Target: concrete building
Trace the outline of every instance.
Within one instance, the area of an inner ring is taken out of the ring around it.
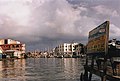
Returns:
[[[3,50],[0,46],[0,53],[3,53]]]
[[[0,39],[0,45],[7,44],[22,44],[20,42],[15,40],[9,39]]]
[[[57,55],[58,53],[58,57],[72,57],[75,52],[75,45],[79,44],[77,43],[65,43],[58,45],[58,46],[56,50],[57,51],[58,51]]]
[[[118,49],[120,49],[120,41],[116,39],[112,39],[111,41],[110,39],[108,45],[110,46],[111,45]]]
[[[53,53],[54,57],[56,57],[60,54],[59,53],[58,47],[56,47],[53,49]]]
[[[80,43],[76,45],[75,48],[75,56],[81,57],[85,55],[85,46],[82,44]]]
[[[10,39],[0,39],[0,47],[2,50],[1,51],[11,57],[15,57],[22,58],[23,56],[21,55],[25,53],[25,44],[22,43],[18,41]]]

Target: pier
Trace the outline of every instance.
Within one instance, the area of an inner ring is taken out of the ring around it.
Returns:
[[[92,81],[92,75],[94,74],[100,77],[101,77],[101,81],[107,81],[105,80],[114,81],[120,81],[120,47],[119,49],[116,44],[116,40],[114,40],[111,42],[109,42],[109,21],[107,21],[105,22],[89,32],[89,34],[87,48],[86,62],[84,66],[84,73],[81,73],[80,80],[83,81]],[[118,57],[119,59],[117,59]]]
[[[88,63],[88,59],[86,60],[87,62],[84,66],[85,71],[83,76],[83,74],[81,74],[81,81],[93,81],[91,80],[92,78],[92,74],[94,74],[100,77],[101,77],[101,81],[107,81],[105,80],[114,81],[120,81],[120,61],[114,61],[114,63],[111,63],[109,58],[106,62],[105,61],[106,60],[102,60],[98,62],[102,62],[101,65],[99,65],[94,61],[97,61],[93,59],[91,63]],[[105,67],[105,63],[108,65],[106,66]]]

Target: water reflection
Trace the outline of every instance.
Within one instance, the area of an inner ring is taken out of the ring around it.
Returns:
[[[65,59],[64,60],[64,72],[65,74],[64,75],[66,79],[75,79],[79,76],[77,76],[80,72],[80,67],[81,67],[83,66],[77,67],[80,65],[78,63],[80,62],[77,62],[81,60],[76,59],[68,58],[70,59],[67,58]]]
[[[27,78],[27,80],[36,81],[34,80],[41,81],[79,81],[80,73],[83,69],[83,68],[80,62],[82,61],[80,59],[68,58],[61,59],[59,58],[42,58],[38,59],[31,59],[33,60],[29,59],[27,61],[27,66],[30,67],[34,67],[30,69],[27,69],[27,75],[25,75],[31,78]],[[28,63],[29,62],[31,63]]]
[[[13,60],[14,59],[10,60],[6,60],[0,61],[0,81],[12,81],[10,80],[14,81],[12,80],[20,81],[20,80],[25,81],[25,59]],[[19,77],[19,80],[18,79]]]
[[[76,58],[63,58],[65,59],[59,58],[39,58],[33,59],[35,58],[30,58],[25,60],[26,59],[10,60],[6,60],[0,61],[0,81],[81,81],[79,80],[80,74],[80,72],[83,71],[83,68],[81,64],[82,60],[80,58],[74,59]]]

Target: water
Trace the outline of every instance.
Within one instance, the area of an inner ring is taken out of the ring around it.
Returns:
[[[84,60],[83,60],[79,58],[34,58],[36,59],[32,58],[28,58],[30,59],[24,59],[12,60],[8,60],[0,61],[0,81],[80,81],[80,73],[83,72],[83,65],[82,65]],[[99,79],[94,76],[92,80],[95,81],[99,81]]]

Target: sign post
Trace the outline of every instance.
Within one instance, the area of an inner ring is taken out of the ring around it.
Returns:
[[[87,47],[87,56],[92,56],[91,68],[94,68],[94,59],[97,58],[103,58],[104,59],[104,63],[103,68],[104,73],[102,77],[102,81],[106,81],[106,77],[107,63],[108,50],[108,46],[109,34],[109,21],[105,21],[104,23],[95,28],[89,32],[88,42]],[[92,73],[90,73],[89,78],[90,78],[89,81],[91,81]]]
[[[109,21],[107,21],[97,27],[91,31],[90,30],[88,39],[87,50],[87,55],[91,55],[89,54],[100,56],[98,55],[102,56],[100,55],[106,55],[108,52],[108,47],[109,33]]]

